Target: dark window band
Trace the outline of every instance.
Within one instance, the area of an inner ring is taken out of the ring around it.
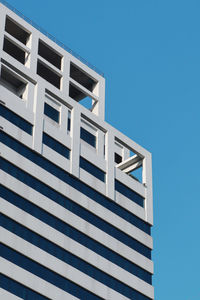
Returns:
[[[32,132],[33,126],[28,122],[24,119],[13,112],[6,107],[1,105],[0,106],[0,116],[2,116],[10,122],[24,131],[29,134],[32,135]]]
[[[80,167],[83,168],[83,169],[97,178],[102,181],[105,182],[105,173],[100,169],[92,164],[82,157],[80,157]]]
[[[11,164],[7,161],[1,158],[0,159],[2,170],[3,170],[12,176],[13,176],[24,183],[36,190],[38,190],[38,186],[41,186],[40,190],[44,195],[43,187],[46,186],[30,175],[26,173],[17,167]],[[120,241],[146,257],[150,258],[151,254],[151,250],[147,247],[124,233],[122,234],[118,234],[118,239],[120,239]],[[44,210],[42,214],[43,215],[45,214],[45,221],[46,223],[49,219],[50,224],[48,225],[53,226],[55,226],[55,224],[59,223],[61,228],[57,230],[59,230],[62,232],[64,227],[68,226],[67,224],[63,222],[49,214],[47,214]],[[32,206],[34,205],[31,204],[27,205],[21,208],[25,210],[29,210],[30,205]],[[37,219],[41,215],[40,211],[42,210],[38,211],[38,216],[36,215]],[[33,211],[30,211],[30,214],[33,214]],[[50,198],[50,197],[51,196],[47,195],[46,196]],[[6,200],[13,201],[9,199],[8,199]],[[21,205],[21,203],[18,204]]]
[[[125,196],[142,207],[144,207],[144,198],[126,186],[117,180],[115,180],[115,187],[116,191],[117,191]]]
[[[50,270],[36,262],[30,259],[16,251],[7,246],[0,244],[0,253],[2,257],[37,276],[43,279],[74,296],[79,298],[82,299],[86,299],[97,300],[102,299],[83,288],[74,283],[58,274],[53,271]]]
[[[125,284],[116,279],[100,270],[86,262],[80,258],[67,251],[53,243],[21,225],[7,217],[1,214],[0,224],[6,229],[10,231],[18,236],[52,255],[57,258],[70,265],[91,277],[105,285],[125,295],[131,291],[135,292],[135,290],[129,287]]]
[[[45,133],[43,133],[43,143],[49,147],[63,156],[68,159],[70,158],[70,150],[66,147],[57,141],[56,140]]]
[[[50,299],[46,297],[41,295],[27,287],[12,279],[2,274],[0,274],[0,287],[5,290],[23,299],[34,300],[50,300]]]
[[[47,171],[51,173],[60,179],[73,187],[78,190],[81,190],[81,192],[98,203],[137,227],[145,232],[150,235],[151,226],[146,222],[120,206],[116,203],[93,189],[87,185],[63,170],[45,158],[38,154],[33,151],[26,146],[20,143],[10,136],[5,133],[6,132],[1,132],[0,137],[0,141],[6,145],[30,160]]]
[[[53,108],[53,107],[46,103],[44,103],[44,114],[46,115],[53,120],[58,123],[59,123],[59,119],[60,113],[59,111]]]
[[[138,276],[138,277],[147,282],[150,284],[152,283],[152,275],[148,272],[135,264],[122,257],[116,253],[109,249],[104,251],[104,248],[107,249],[106,247],[101,247],[99,252],[98,253],[119,266],[123,268],[134,275]],[[5,200],[6,200],[36,217],[41,214],[40,210],[42,210],[21,197],[3,186],[0,185],[0,193]],[[81,218],[81,212],[86,213],[80,209],[79,209],[78,205],[74,207],[72,211],[69,206],[73,206],[73,202],[69,202],[66,208],[80,216]],[[92,214],[90,214],[88,218],[86,220],[91,223],[93,223],[89,221],[96,217]],[[101,229],[102,227],[105,230],[104,224],[105,224],[106,227],[106,223],[100,223],[102,225]],[[66,198],[62,201],[67,202],[68,198]],[[45,220],[45,215],[44,217],[40,219],[43,221]],[[50,225],[50,221],[47,223]],[[76,211],[80,213],[78,214],[76,212]],[[112,227],[109,229],[112,230]]]
[[[81,127],[80,130],[80,138],[95,148],[96,148],[96,136],[92,134],[88,131],[85,129]]]
[[[62,276],[32,260],[18,252],[5,245],[1,244],[0,247],[0,252],[2,257],[8,260],[22,268],[49,282],[54,285],[63,290],[81,299],[85,299],[85,300],[89,299],[93,300],[102,299],[102,298],[90,292],[84,288],[79,286],[73,282],[66,278]],[[134,299],[141,300],[151,300],[147,297],[127,286],[123,286],[119,282],[120,286],[119,287],[115,286],[115,289],[119,289],[121,294],[131,299],[136,300]]]

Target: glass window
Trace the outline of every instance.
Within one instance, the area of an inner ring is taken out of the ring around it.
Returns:
[[[60,112],[48,104],[46,102],[44,105],[44,114],[46,115],[53,120],[58,123],[59,123],[60,116]]]
[[[151,227],[148,223],[143,220],[139,218],[116,203],[95,190],[91,187],[82,182],[65,171],[42,156],[37,154],[26,146],[20,143],[16,140],[4,132],[1,132],[0,141],[6,145],[14,150],[44,169],[68,184],[69,184],[78,190],[81,190],[83,194],[92,199],[98,203],[132,224],[140,229],[150,235],[151,233]],[[36,189],[36,187],[42,187],[38,191],[42,193],[53,200],[60,197],[60,193],[57,197],[56,194],[51,198],[52,192],[53,190],[46,191],[47,187],[42,183],[40,183],[34,179],[34,184],[32,187]],[[30,177],[27,173],[22,180],[26,183],[26,178],[28,179]],[[31,180],[27,182],[28,186],[33,181],[33,177]],[[143,254],[150,258],[150,251],[149,254]],[[12,174],[16,174],[14,170],[12,170]]]
[[[105,173],[100,169],[86,160],[82,157],[80,157],[80,167],[84,169],[84,170],[88,172],[100,180],[104,182],[105,182]]]
[[[65,146],[60,143],[45,133],[43,133],[43,143],[54,150],[55,151],[57,152],[68,159],[70,158],[70,150]]]
[[[115,180],[115,187],[116,191],[117,191],[125,196],[142,207],[144,207],[144,198],[126,186],[117,180]]]
[[[7,107],[0,105],[0,116],[2,116],[10,122],[24,131],[31,135],[32,135],[32,131],[33,127],[32,124],[31,124],[7,108]]]
[[[95,149],[96,147],[96,136],[95,136],[85,129],[81,127],[80,134],[81,139],[88,143],[90,145],[94,147]]]

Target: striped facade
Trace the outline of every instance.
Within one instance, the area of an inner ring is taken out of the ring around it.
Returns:
[[[105,80],[101,73],[66,50],[66,46],[58,43],[24,17],[1,3],[0,10],[0,136],[1,147],[0,218],[1,259],[0,266],[0,300],[33,299],[113,299],[154,300],[154,290],[152,286],[153,263],[151,259],[152,243],[151,228],[153,224],[152,201],[152,187],[151,154],[146,150],[104,121],[105,99]]]

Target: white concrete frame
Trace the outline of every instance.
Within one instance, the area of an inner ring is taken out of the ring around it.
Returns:
[[[0,83],[0,100],[3,105],[22,117],[33,125],[33,135],[31,136],[3,118],[0,119],[0,125],[3,130],[30,148],[52,161],[61,168],[99,192],[148,223],[153,226],[152,170],[151,161],[151,153],[105,122],[104,118],[105,102],[105,79],[58,45],[6,7],[0,3],[0,74],[2,66],[10,71],[27,84],[26,99],[22,100]],[[61,193],[126,233],[150,248],[153,248],[152,238],[141,230],[132,225],[104,207],[58,179],[5,146],[1,146],[1,155]],[[9,176],[2,173],[1,182],[12,190],[17,189],[18,193],[33,202],[37,199],[36,194],[39,194],[40,201],[36,204],[63,220],[70,220],[72,226],[87,234],[148,271],[153,274],[153,265],[152,261],[126,246],[97,228],[79,218],[40,194]],[[116,266],[95,254],[91,252],[87,260],[91,262],[104,260],[103,265],[110,275],[116,277],[125,283],[132,282],[132,287],[154,300],[153,290],[151,286],[129,273]],[[29,42],[25,45],[5,31],[5,24],[6,16],[10,18],[30,34]],[[92,93],[80,84],[70,77],[70,63],[74,65],[98,83]],[[62,57],[61,69],[59,69],[38,54],[38,43],[40,39]],[[36,72],[38,59],[62,79],[60,90],[42,78]],[[70,160],[66,159],[58,153],[42,143],[42,135],[44,131],[60,143],[70,149]],[[90,111],[69,96],[69,87],[70,83],[93,99],[94,109]],[[26,61],[24,65],[2,50],[3,46],[4,36],[26,53]],[[119,181],[140,195],[144,198],[144,208],[138,205],[120,193],[115,190],[115,180]],[[80,168],[80,156],[91,162],[105,173],[105,183],[99,180],[84,170]],[[60,120],[59,124],[46,117],[43,112],[45,101],[60,111]],[[96,149],[80,139],[80,130],[81,126],[96,136],[97,144]],[[7,275],[4,265],[8,266],[8,271],[15,267],[21,281],[26,285],[26,280],[22,279],[27,272],[7,262],[3,262],[3,269]],[[64,295],[60,298],[56,296],[56,288],[45,282],[44,286],[49,287],[52,299],[67,299],[66,293],[58,289],[58,295]],[[128,173],[141,166],[142,168],[142,183],[130,177]],[[106,299],[117,299],[117,294],[109,291],[108,296],[101,294]],[[122,156],[122,162],[117,165],[114,161],[115,152]],[[71,130],[67,131],[67,122],[69,111],[71,115]],[[29,274],[27,276],[33,277],[34,290],[37,290],[36,276]],[[0,290],[4,298],[8,299],[10,294]],[[94,292],[100,295],[102,288],[98,287]],[[130,157],[130,151],[134,152],[135,156]],[[41,294],[48,295],[43,293],[43,288],[39,289]],[[71,300],[77,298],[70,295]],[[13,296],[13,300],[20,298]],[[55,101],[54,105],[49,98]],[[82,256],[87,249],[82,251]],[[97,267],[102,268],[97,262]],[[12,277],[11,271],[8,276]]]

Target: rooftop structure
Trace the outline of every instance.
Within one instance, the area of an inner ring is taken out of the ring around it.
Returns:
[[[68,51],[65,47],[56,43],[29,21],[3,4],[0,4],[0,105],[1,119],[0,123],[1,157],[1,184],[0,188],[1,198],[1,258],[0,299],[7,299],[126,299],[143,300],[154,299],[154,291],[152,285],[153,264],[151,260],[152,239],[150,230],[153,223],[151,154],[105,121],[105,79],[101,74]]]

